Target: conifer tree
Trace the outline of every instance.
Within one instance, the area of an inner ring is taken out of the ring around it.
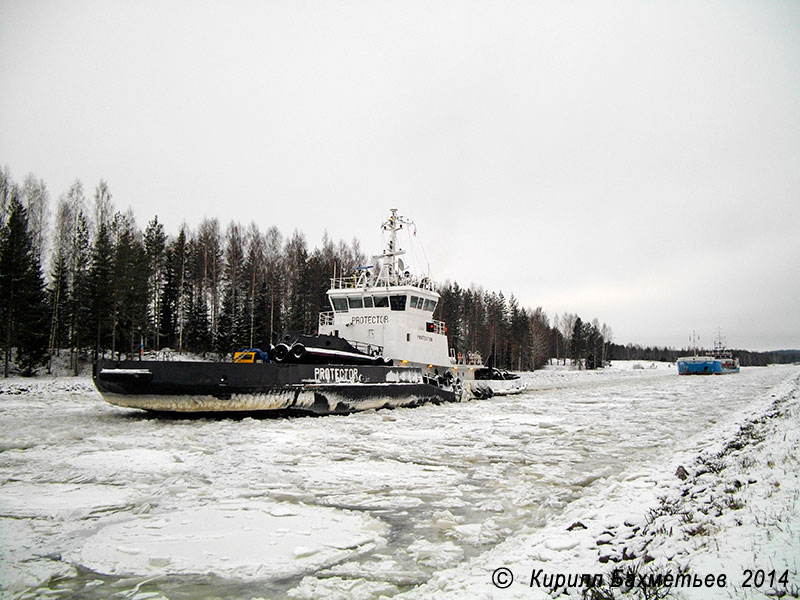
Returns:
[[[516,299],[512,294],[509,300],[508,321],[508,350],[509,360],[502,365],[506,368],[510,368],[520,370],[523,368],[523,364],[527,366],[531,362],[530,359],[532,341],[530,321],[527,311],[520,307]]]
[[[456,353],[465,351],[462,335],[462,305],[461,290],[457,283],[452,284],[448,281],[438,290],[441,298],[437,310],[437,316],[447,324],[447,334],[449,347]]]
[[[20,204],[16,196],[12,196],[7,208],[9,213],[7,222],[0,232],[0,323],[4,352],[4,376],[8,376],[12,346],[17,348],[17,361],[26,375],[32,375],[37,367],[43,363],[47,353],[47,310],[45,290],[39,262],[27,225],[26,209]]]
[[[547,316],[541,307],[537,307],[529,316],[530,322],[530,331],[532,362],[531,368],[535,369],[543,367],[551,355],[549,345],[552,331],[549,325]]]
[[[181,349],[182,318],[183,282],[185,276],[186,254],[186,235],[185,228],[182,228],[174,241],[168,244],[165,254],[165,261],[163,295],[161,301],[161,316],[159,320],[160,331],[159,337],[167,347]]]
[[[583,364],[584,353],[586,348],[586,330],[583,322],[580,317],[576,317],[573,327],[570,342],[570,351],[573,364],[574,364],[582,368]]]
[[[112,323],[114,312],[114,285],[113,276],[114,266],[113,262],[114,256],[108,225],[102,221],[99,226],[92,254],[92,258],[88,276],[89,284],[90,308],[91,315],[90,320],[93,329],[94,343],[94,358],[96,359],[107,349],[111,347]]]
[[[88,272],[90,261],[90,248],[88,224],[83,211],[79,209],[76,219],[76,224],[73,234],[71,249],[70,264],[71,281],[69,314],[70,320],[70,326],[69,330],[71,353],[71,366],[75,375],[80,373],[80,357],[81,353],[91,341],[90,291],[89,287]]]
[[[308,283],[310,283],[308,263],[309,257],[305,237],[300,231],[296,230],[286,244],[285,251],[286,260],[285,265],[285,277],[288,284],[288,289],[286,295],[287,305],[287,321],[284,328],[291,331],[303,331],[309,303]]]
[[[160,350],[162,329],[161,320],[163,313],[162,306],[167,267],[166,262],[166,255],[167,237],[162,224],[158,222],[158,216],[149,222],[144,235],[144,244],[148,265],[148,313],[150,324],[149,329],[152,333],[152,345],[154,349]]]
[[[206,300],[207,294],[204,283],[209,280],[205,277],[206,255],[202,246],[196,239],[192,238],[188,243],[186,273],[183,301],[184,324],[182,338],[181,350],[186,350],[205,353],[211,348],[211,331]]]
[[[257,343],[257,307],[259,303],[259,293],[265,282],[265,268],[264,241],[256,224],[252,222],[247,233],[247,255],[244,267],[244,271],[246,279],[244,289],[245,295],[244,302],[246,309],[246,331],[247,347],[254,347],[262,344],[266,347],[268,341],[264,335],[262,341]]]
[[[48,290],[48,304],[50,312],[50,327],[49,346],[51,357],[53,353],[58,353],[61,348],[66,347],[68,336],[69,295],[68,278],[68,264],[67,257],[61,250],[54,255],[51,273],[51,284]]]
[[[218,354],[223,355],[247,343],[245,312],[244,300],[246,296],[246,279],[244,275],[244,241],[241,228],[237,223],[230,223],[227,230],[226,237],[224,276],[225,280],[219,324],[219,328],[215,340],[215,350]]]
[[[114,248],[114,274],[115,324],[112,330],[112,349],[120,353],[123,349],[131,356],[136,355],[147,326],[148,277],[147,258],[141,234],[136,228],[132,214],[123,215],[117,212],[113,220],[116,237]]]

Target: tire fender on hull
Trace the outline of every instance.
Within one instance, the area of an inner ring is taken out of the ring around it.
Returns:
[[[289,354],[290,350],[288,346],[284,343],[280,343],[273,349],[272,357],[275,362],[282,362],[286,359]]]
[[[290,355],[293,360],[298,361],[302,360],[306,353],[306,349],[304,345],[300,343],[295,343],[292,347],[290,351]]]

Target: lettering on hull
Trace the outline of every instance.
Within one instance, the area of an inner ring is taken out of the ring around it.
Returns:
[[[390,321],[388,315],[367,315],[365,316],[355,316],[351,317],[350,324],[386,324]]]
[[[357,368],[339,368],[319,367],[314,369],[314,379],[316,383],[355,383],[363,381],[363,377]]]

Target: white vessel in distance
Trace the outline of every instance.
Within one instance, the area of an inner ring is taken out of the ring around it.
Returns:
[[[372,264],[358,268],[352,276],[333,277],[327,294],[332,310],[319,315],[319,334],[342,337],[354,346],[371,354],[379,354],[399,365],[418,366],[432,376],[455,377],[462,381],[473,397],[484,397],[488,395],[515,393],[525,389],[524,383],[515,375],[484,366],[479,353],[471,352],[458,356],[448,346],[445,323],[432,318],[440,297],[430,277],[411,274],[402,258],[406,251],[399,247],[398,231],[416,227],[412,221],[397,214],[397,209],[391,209],[391,215],[382,225],[385,247],[383,253],[373,257]]]

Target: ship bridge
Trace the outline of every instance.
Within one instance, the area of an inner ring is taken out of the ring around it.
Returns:
[[[332,310],[319,315],[319,333],[343,337],[355,346],[373,353],[381,353],[385,358],[394,360],[396,364],[410,364],[424,366],[431,370],[446,369],[456,361],[448,353],[445,324],[432,318],[440,298],[430,277],[413,275],[406,267],[401,257],[406,252],[398,247],[397,232],[405,227],[411,227],[414,223],[397,215],[396,209],[392,209],[392,214],[382,227],[389,235],[382,255],[374,256],[371,265],[359,267],[354,275],[332,278],[327,294]]]

